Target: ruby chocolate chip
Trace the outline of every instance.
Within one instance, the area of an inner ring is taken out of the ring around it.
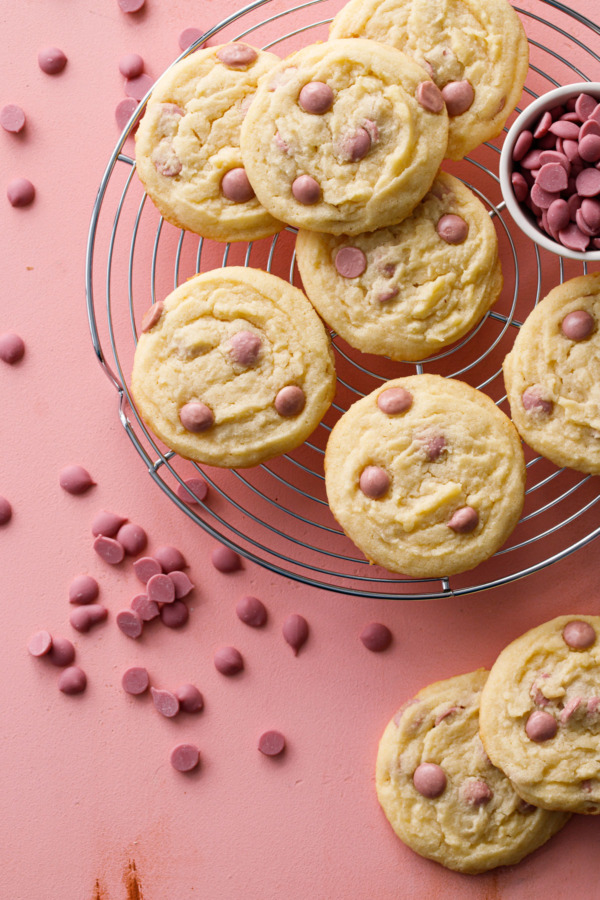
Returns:
[[[244,596],[238,602],[236,606],[236,613],[239,619],[248,626],[258,628],[264,626],[267,620],[268,616],[267,610],[264,604],[260,599],[253,596]]]
[[[95,601],[99,594],[99,585],[95,578],[89,575],[78,575],[71,582],[68,593],[69,601],[72,604],[86,605],[91,604]]]
[[[421,763],[415,770],[413,774],[413,783],[416,790],[423,796],[430,799],[438,798],[444,791],[447,784],[447,778],[442,768],[438,765],[434,763]]]
[[[52,664],[58,667],[70,666],[75,658],[75,648],[71,642],[67,639],[59,636],[52,637],[52,645],[46,656]]]
[[[142,319],[141,328],[142,334],[150,330],[154,327],[160,319],[164,309],[164,303],[160,301],[151,306],[144,315]]]
[[[192,26],[185,29],[181,32],[178,38],[178,42],[179,46],[182,51],[188,49],[191,45],[195,43],[202,37],[203,33],[200,29]]]
[[[246,202],[254,198],[255,193],[251,185],[244,167],[237,167],[226,172],[221,181],[221,189],[223,196],[232,201],[238,203]]]
[[[184,485],[178,485],[177,490],[178,497],[183,501],[191,505],[202,502],[206,499],[208,492],[208,486],[206,482],[203,478],[197,477],[184,480]]]
[[[41,70],[46,74],[55,75],[63,71],[67,63],[67,58],[65,54],[61,49],[54,47],[45,47],[38,52],[38,64]]]
[[[447,524],[450,529],[460,534],[466,534],[472,532],[477,526],[479,522],[479,516],[477,512],[473,507],[466,506],[456,510]]]
[[[180,707],[179,701],[174,693],[170,691],[162,689],[157,689],[151,686],[150,690],[155,708],[164,716],[168,718],[172,718],[178,714]]]
[[[159,561],[153,557],[146,556],[140,558],[133,563],[133,568],[137,577],[143,584],[147,584],[152,576],[163,573],[162,567]]]
[[[212,550],[211,558],[212,565],[220,572],[228,574],[241,569],[241,559],[238,553],[231,548],[224,545],[219,545]]]
[[[282,388],[277,394],[274,402],[275,408],[281,417],[292,417],[298,415],[304,408],[306,400],[304,392],[299,386],[293,385],[289,385]]]
[[[125,556],[125,552],[123,546],[116,539],[100,535],[94,539],[93,548],[98,555],[109,565],[117,565],[122,562]]]
[[[471,107],[475,95],[474,90],[470,82],[466,80],[449,82],[441,90],[442,97],[445,103],[448,115],[451,117],[459,116],[465,112]]]
[[[116,623],[120,630],[127,636],[133,639],[137,639],[142,635],[143,627],[143,621],[140,615],[132,609],[128,609],[118,612],[115,618]]]
[[[553,408],[553,402],[542,397],[542,389],[540,385],[533,385],[525,389],[521,398],[524,409],[529,412],[536,415],[551,415]]]
[[[118,127],[121,131],[127,126],[132,116],[138,107],[138,102],[133,98],[127,97],[123,99],[116,105],[114,114],[116,123]],[[137,129],[137,122],[133,129]]]
[[[336,270],[342,277],[350,279],[356,278],[363,274],[367,267],[367,259],[364,253],[360,248],[351,246],[343,247],[337,252],[334,262]]]
[[[245,367],[250,367],[256,364],[262,344],[260,336],[254,332],[247,330],[241,330],[232,335],[228,342],[228,348],[234,362],[239,365]]]
[[[200,753],[196,745],[183,743],[174,747],[170,755],[170,763],[175,770],[183,773],[187,773],[192,771],[198,767],[200,760]]]
[[[211,409],[204,403],[197,401],[190,401],[181,408],[179,415],[181,423],[185,429],[193,433],[200,433],[209,429],[214,424],[214,415]]]
[[[189,618],[189,611],[185,603],[180,600],[175,600],[174,602],[163,605],[160,609],[160,619],[165,626],[173,629],[183,627],[187,622]]]
[[[372,652],[382,652],[388,648],[392,641],[392,633],[388,627],[382,623],[372,622],[365,626],[361,632],[360,639],[364,646]]]
[[[398,387],[396,388],[390,388],[383,391],[377,396],[377,404],[380,410],[388,415],[396,415],[406,411],[412,406],[413,398],[411,394],[403,388]]]
[[[186,683],[178,687],[174,692],[179,702],[181,710],[191,714],[199,712],[204,708],[204,701],[203,696],[196,686]]]
[[[148,599],[159,604],[170,604],[174,602],[175,598],[175,587],[173,582],[167,574],[160,573],[152,576],[148,581],[146,587]]]
[[[273,730],[265,732],[260,736],[258,746],[259,751],[264,755],[273,757],[279,755],[284,751],[286,744],[285,737],[278,731]]]
[[[8,201],[13,207],[18,208],[29,206],[35,198],[35,188],[31,181],[22,177],[17,177],[10,181],[7,187],[6,193]]]
[[[22,131],[25,125],[26,121],[25,113],[21,107],[15,104],[6,104],[0,111],[0,126],[6,131],[10,133],[18,133]]]
[[[552,739],[556,733],[558,728],[558,724],[555,718],[548,712],[541,710],[535,710],[528,718],[525,727],[526,735],[533,741],[539,743]]]
[[[0,526],[3,526],[9,523],[12,517],[12,506],[7,498],[0,496]]]
[[[85,493],[95,484],[89,472],[83,467],[79,465],[70,465],[63,468],[59,474],[59,483],[62,489],[71,494],[78,495]]]
[[[185,558],[179,549],[171,545],[161,545],[154,551],[153,556],[161,565],[163,572],[168,573],[181,570],[187,566]]]
[[[143,622],[151,621],[160,616],[160,610],[158,604],[154,601],[149,600],[146,594],[139,594],[134,597],[130,604],[131,609],[139,615]]]
[[[143,667],[134,666],[127,669],[122,676],[122,687],[125,692],[135,696],[140,695],[146,692],[149,686],[149,676],[147,670]]]
[[[365,496],[371,499],[379,499],[387,493],[390,485],[390,479],[388,473],[382,468],[378,466],[367,466],[362,472],[360,476],[359,483],[360,489]]]
[[[130,556],[136,556],[146,548],[148,539],[146,532],[142,527],[134,523],[126,522],[119,529],[116,536],[117,541],[122,545],[126,554]]]
[[[562,635],[565,642],[571,649],[582,650],[587,649],[595,643],[597,635],[595,630],[592,625],[585,621],[579,620],[572,620],[564,627]]]
[[[128,53],[121,57],[118,64],[119,72],[127,79],[135,78],[142,74],[144,70],[144,60],[138,53]]]
[[[23,358],[25,351],[25,344],[21,337],[15,333],[11,332],[0,334],[0,360],[12,366]]]
[[[306,642],[309,634],[309,628],[308,623],[305,618],[298,614],[292,614],[284,620],[282,627],[282,633],[285,640],[293,650],[296,656],[299,651]]]
[[[106,510],[100,510],[93,519],[91,529],[92,533],[95,537],[101,535],[111,537],[115,537],[121,527],[127,521],[126,517],[120,515]]]
[[[137,13],[143,8],[145,4],[145,0],[117,0],[119,8],[121,9],[121,11],[127,14]]]
[[[293,195],[297,201],[305,205],[312,205],[318,202],[321,197],[321,188],[318,182],[312,176],[306,175],[300,175],[293,181],[291,189]]]
[[[439,113],[444,109],[445,103],[442,93],[433,81],[424,81],[418,85],[416,97],[419,104],[430,113]]]
[[[468,223],[460,216],[453,214],[446,214],[439,219],[436,225],[436,230],[439,236],[446,242],[450,244],[459,244],[465,241],[468,234],[469,228]]]
[[[227,676],[231,676],[240,673],[244,668],[244,663],[242,655],[236,648],[229,646],[225,646],[218,649],[215,653],[213,659],[215,667],[220,673]]]
[[[300,92],[298,101],[301,108],[306,112],[319,115],[326,113],[331,109],[334,101],[334,94],[332,88],[324,82],[316,81],[304,85]]]
[[[80,606],[73,610],[70,616],[70,623],[74,629],[81,633],[86,633],[95,625],[105,621],[108,615],[108,611],[106,607],[100,604],[91,604]]]
[[[53,642],[50,633],[44,630],[41,630],[31,636],[28,642],[27,649],[31,656],[38,658],[44,656],[49,653]]]
[[[87,678],[85,673],[79,666],[69,666],[63,670],[58,680],[58,687],[60,691],[68,695],[76,695],[82,693],[87,688]]]
[[[341,139],[339,147],[339,151],[342,157],[350,162],[357,162],[367,156],[371,149],[373,141],[369,131],[364,127],[360,126],[355,131],[345,134]]]
[[[580,341],[586,339],[593,332],[595,325],[595,321],[591,314],[584,310],[575,310],[564,317],[561,323],[561,330],[564,336],[574,341]]]
[[[258,55],[255,49],[244,43],[231,43],[219,49],[216,54],[217,58],[225,65],[231,68],[245,68],[256,60]]]
[[[485,781],[481,780],[474,780],[466,783],[461,790],[461,795],[464,802],[470,806],[477,807],[487,804],[493,798],[493,791]]]
[[[185,572],[178,570],[168,571],[168,576],[173,583],[175,591],[175,597],[177,601],[185,597],[194,589],[194,585]]]

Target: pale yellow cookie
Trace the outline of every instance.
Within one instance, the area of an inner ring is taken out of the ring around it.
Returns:
[[[409,214],[431,186],[446,149],[448,122],[441,94],[423,68],[396,49],[369,40],[341,40],[306,46],[279,63],[260,83],[241,129],[241,146],[244,165],[257,196],[272,215],[298,227],[335,234],[356,234],[400,221]]]
[[[489,757],[513,782],[517,791],[527,801],[543,808],[590,814],[600,814],[600,623],[600,616],[563,615],[532,629],[508,645],[498,657],[492,668],[481,698],[480,725],[481,737]]]
[[[424,66],[444,96],[450,118],[447,157],[459,160],[481,143],[498,135],[519,101],[528,70],[528,41],[520,19],[508,0],[374,0],[350,0],[334,18],[330,30],[330,38],[368,38],[395,46]]]
[[[242,267],[230,267],[203,273],[188,280],[146,313],[134,358],[131,389],[140,414],[152,430],[165,444],[182,456],[208,465],[226,467],[250,467],[301,445],[318,424],[333,400],[336,382],[330,337],[303,292],[279,278],[263,271]]]
[[[331,511],[346,533],[369,560],[395,572],[418,577],[442,577],[471,569],[493,554],[506,541],[520,517],[524,501],[525,470],[522,446],[514,426],[488,396],[461,381],[423,374],[396,379],[386,383],[350,407],[333,428],[328,441],[325,458],[326,489]]]
[[[260,77],[269,71],[280,59],[274,54],[258,50],[244,43],[233,43],[198,50],[170,68],[154,87],[136,134],[136,166],[138,174],[149,196],[165,219],[176,226],[218,241],[251,241],[276,233],[284,227],[261,206],[250,185],[243,167],[239,143],[241,125]]]
[[[349,238],[300,230],[296,244],[296,257],[305,291],[323,319],[352,346],[366,352],[385,355],[398,360],[419,360],[436,353],[467,333],[491,307],[499,295],[503,281],[495,228],[483,204],[461,181],[440,171],[429,191],[410,216],[397,225]]]
[[[524,441],[540,454],[558,465],[593,474],[600,474],[600,295],[600,272],[573,278],[556,287],[533,309],[520,329],[511,351],[504,360],[503,372],[512,418]]]
[[[481,669],[432,684],[420,691],[398,711],[385,730],[379,746],[376,771],[376,785],[379,802],[398,837],[416,852],[449,868],[471,874],[483,872],[498,866],[514,864],[543,844],[569,820],[568,814],[538,809],[524,802],[504,774],[489,761],[478,734],[479,700],[488,673]]]

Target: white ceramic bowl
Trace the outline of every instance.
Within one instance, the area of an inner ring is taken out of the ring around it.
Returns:
[[[570,99],[582,93],[588,93],[600,100],[600,82],[582,82],[563,86],[542,95],[535,100],[521,112],[507,133],[500,155],[499,173],[501,188],[506,207],[514,221],[527,236],[541,247],[564,257],[589,261],[600,260],[600,250],[590,250],[582,252],[569,249],[553,239],[540,228],[529,210],[516,200],[511,181],[513,166],[512,153],[516,141],[521,132],[530,128],[542,115],[545,111],[564,104]]]

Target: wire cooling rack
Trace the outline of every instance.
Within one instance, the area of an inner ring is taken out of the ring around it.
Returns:
[[[243,265],[263,268],[300,285],[295,263],[295,229],[289,228],[272,238],[248,244],[219,244],[176,229],[161,219],[136,178],[131,137],[144,110],[146,97],[125,129],[109,161],[94,204],[88,240],[86,267],[87,308],[94,351],[116,392],[121,423],[153,480],[194,524],[254,562],[297,581],[343,594],[409,600],[468,594],[518,580],[584,547],[600,533],[596,509],[600,495],[598,479],[554,466],[525,448],[528,474],[525,510],[508,543],[492,558],[471,571],[451,578],[407,579],[369,564],[336,524],[327,506],[323,470],[324,448],[332,427],[349,405],[390,378],[427,371],[459,378],[488,393],[508,413],[500,367],[525,316],[552,286],[581,273],[582,264],[564,260],[535,247],[518,230],[503,205],[497,173],[500,149],[504,135],[479,147],[464,162],[443,164],[443,168],[460,178],[477,194],[497,224],[505,284],[499,302],[477,327],[454,346],[420,363],[400,363],[355,351],[332,333],[339,385],[333,405],[313,435],[297,450],[255,468],[231,471],[197,466],[163,447],[140,419],[128,387],[140,319],[148,307],[195,273],[226,265]],[[556,0],[528,0],[518,8],[530,42],[530,68],[524,95],[525,103],[560,84],[600,79],[600,27]],[[327,39],[328,24],[344,0],[310,0],[282,11],[279,0],[257,0],[213,27],[178,59],[202,45],[242,39],[283,56],[307,44]],[[178,496],[186,480],[200,476],[210,485],[207,500],[189,505]]]

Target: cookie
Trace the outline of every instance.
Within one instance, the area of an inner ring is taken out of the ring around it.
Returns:
[[[524,501],[525,469],[521,443],[513,425],[488,396],[465,383],[435,375],[421,374],[389,381],[351,406],[334,427],[327,443],[325,459],[325,481],[330,508],[347,535],[369,560],[391,571],[418,577],[442,577],[471,569],[493,554],[506,540],[519,520]]]
[[[352,239],[300,230],[296,244],[296,257],[305,292],[322,317],[349,345],[366,352],[385,355],[398,360],[421,360],[454,342],[465,334],[482,318],[498,297],[503,282],[495,228],[483,204],[461,181],[440,171],[429,191],[410,216],[397,225],[356,236]]]
[[[511,351],[504,360],[503,372],[512,418],[524,441],[538,453],[560,466],[565,466],[590,474],[600,474],[600,295],[600,272],[573,278],[556,287],[533,309],[520,329]]]
[[[430,187],[445,153],[447,141],[447,115],[440,93],[423,68],[394,48],[367,40],[341,40],[306,46],[279,63],[260,83],[241,129],[242,158],[250,181],[261,203],[277,218],[297,227],[335,234],[357,234],[400,221],[409,214]]]
[[[488,674],[483,668],[476,671],[432,684],[420,691],[399,710],[386,728],[379,745],[376,772],[376,786],[379,802],[398,837],[416,852],[451,869],[470,874],[480,873],[501,865],[514,864],[543,844],[569,820],[569,814],[537,809],[521,799],[508,779],[487,757],[478,734],[479,698]]]
[[[532,629],[506,646],[493,665],[481,699],[480,726],[481,739],[492,762],[502,769],[524,799],[542,808],[590,814],[600,814],[600,621],[600,616],[563,615]]]
[[[396,0],[350,0],[334,18],[330,28],[330,38],[365,38],[389,43],[413,58],[426,69],[442,93],[450,119],[447,158],[460,159],[481,143],[497,136],[520,99],[528,68],[528,41],[519,17],[507,0]]]
[[[333,399],[336,381],[330,337],[303,292],[277,277],[259,270],[232,266],[194,276],[149,310],[142,323],[142,331],[135,351],[131,388],[139,412],[152,431],[170,448],[183,457],[205,464],[224,467],[249,467],[288,451],[302,443],[319,423]]]
[[[242,43],[233,43],[198,50],[170,68],[154,87],[136,134],[136,169],[148,195],[165,219],[173,225],[219,241],[252,241],[275,233],[284,228],[259,203],[250,185],[242,163],[239,141],[241,125],[259,79],[280,60],[277,56]]]

